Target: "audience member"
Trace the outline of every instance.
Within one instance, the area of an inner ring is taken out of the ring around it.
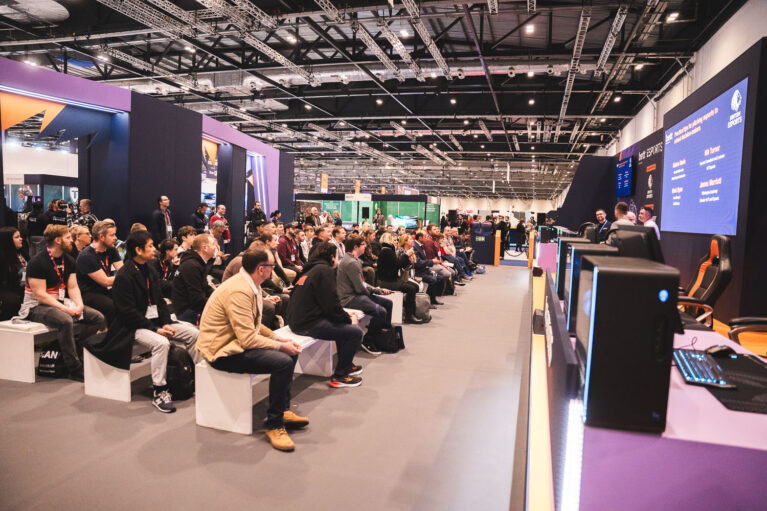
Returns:
[[[264,234],[258,239],[264,243],[266,249],[270,251],[275,259],[275,265],[273,269],[273,280],[277,285],[281,285],[285,287],[290,286],[293,281],[290,277],[295,277],[296,273],[291,270],[286,270],[282,265],[277,251],[278,243],[278,239],[276,234]]]
[[[76,260],[80,252],[92,242],[92,238],[91,233],[88,227],[81,225],[74,225],[69,229],[73,240],[73,246],[70,255]]]
[[[167,196],[161,195],[157,200],[158,208],[152,213],[151,232],[155,244],[158,245],[163,239],[172,238],[173,236],[173,229],[169,210],[170,200]]]
[[[147,227],[143,224],[137,222],[132,224],[129,230],[129,235],[139,231],[148,231]]]
[[[300,263],[302,267],[308,262],[308,253],[309,245],[306,240],[307,240],[305,231],[298,227],[296,230],[296,240],[298,252]],[[304,248],[306,248],[306,253],[304,252]]]
[[[207,229],[206,213],[208,208],[208,204],[204,202],[198,203],[198,205],[194,213],[190,217],[190,222],[196,233],[200,234],[205,232],[209,229]]]
[[[172,301],[177,319],[196,325],[205,305],[213,290],[207,281],[207,262],[216,254],[216,246],[215,242],[210,234],[200,234],[195,237],[190,249],[181,255],[180,262],[172,281]]]
[[[660,239],[660,233],[659,228],[657,224],[653,219],[654,213],[653,208],[649,206],[645,206],[640,209],[639,218],[640,222],[646,227],[652,227],[654,230],[658,239]]]
[[[220,244],[221,251],[228,252],[227,248],[231,241],[231,235],[228,223],[228,221],[225,217],[226,211],[226,206],[220,203],[217,207],[215,214],[211,215],[209,223],[211,230],[213,227],[214,223],[219,221],[223,223],[224,227],[224,231],[222,237],[222,241],[224,242]]]
[[[96,222],[93,228],[93,243],[85,248],[80,252],[76,261],[76,276],[84,304],[97,310],[103,314],[108,324],[113,321],[115,313],[111,290],[115,278],[113,274],[124,264],[115,247],[117,238],[115,224],[107,220]]]
[[[79,321],[83,326],[79,339],[84,339],[106,326],[104,316],[98,311],[83,304],[75,273],[75,262],[69,255],[72,243],[71,235],[65,225],[49,225],[44,232],[46,247],[31,258],[27,266],[24,298],[19,312],[19,316],[45,325],[56,331],[63,362],[71,379],[83,382],[83,368],[75,342],[74,323]]]
[[[345,239],[345,254],[337,266],[337,291],[341,305],[353,309],[361,310],[366,314],[371,316],[367,334],[362,342],[362,348],[369,353],[377,355],[381,353],[377,350],[375,340],[382,330],[391,328],[392,301],[378,296],[391,294],[391,290],[370,286],[364,280],[362,266],[360,259],[366,248],[366,243],[363,236],[352,234]]]
[[[341,217],[340,212],[336,210],[336,211],[333,212],[333,222],[334,226],[342,226],[342,221]]]
[[[307,215],[304,221],[305,224],[314,227],[319,227],[322,223],[318,214],[318,211],[316,207],[312,207],[309,215]]]
[[[385,228],[386,226],[386,218],[382,213],[381,209],[380,208],[376,208],[376,212],[373,218],[373,223],[376,227],[378,229]]]
[[[423,231],[418,230],[415,235],[415,239],[412,243],[413,254],[415,255],[414,266],[414,273],[416,277],[420,277],[427,286],[427,292],[430,297],[430,301],[432,305],[441,305],[444,303],[437,300],[437,296],[441,295],[445,287],[444,278],[431,270],[435,264],[433,259],[427,258],[424,252],[422,244],[424,237]],[[402,246],[406,251],[410,250],[410,242],[401,238],[400,242]]]
[[[299,228],[296,223],[291,223],[286,226],[286,233],[280,237],[278,242],[277,251],[281,265],[284,269],[288,269],[299,275],[302,270],[302,265],[300,260],[299,251],[296,239],[296,232]]]
[[[608,234],[611,227],[611,222],[607,220],[607,215],[605,209],[598,209],[596,212],[596,216],[597,224],[595,228],[597,232],[597,242],[603,242],[607,240]]]
[[[446,226],[444,234],[437,234],[439,242],[442,257],[448,262],[453,264],[455,269],[457,270],[461,279],[473,280],[473,274],[467,262],[460,256],[454,243],[454,239],[452,235],[452,229]]]
[[[159,275],[159,284],[163,298],[171,299],[172,295],[172,283],[178,264],[178,242],[174,239],[166,239],[161,242],[159,248],[156,252],[156,257],[146,263]]]
[[[313,244],[315,237],[315,228],[312,226],[307,224],[304,227],[305,240],[299,244],[305,263],[308,262],[309,257],[309,253]]]
[[[365,250],[359,258],[362,264],[362,268],[365,281],[369,286],[374,286],[376,281],[376,268],[378,257],[373,253],[372,242],[378,244],[380,249],[380,245],[375,239],[375,233],[372,229],[368,229],[362,232],[362,237],[365,242]]]
[[[26,277],[26,270],[29,257],[23,247],[23,241],[20,231],[14,227],[1,227],[0,232],[0,320],[8,320],[18,313],[24,297],[24,284]]]
[[[421,324],[421,321],[415,318],[415,297],[419,290],[419,285],[408,280],[402,281],[401,272],[409,270],[412,266],[412,262],[410,258],[412,254],[412,245],[409,254],[404,251],[397,253],[396,240],[393,233],[384,233],[380,238],[381,247],[376,272],[378,285],[383,288],[396,291],[400,291],[404,294],[403,319],[405,323]]]
[[[626,214],[626,218],[633,224],[631,225],[636,225],[636,214],[632,211],[630,211]]]
[[[41,246],[43,242],[44,231],[47,224],[42,202],[32,202],[32,210],[27,218],[27,230],[29,242],[30,257],[34,257]]]
[[[610,225],[610,230],[614,230],[620,225],[634,225],[631,221],[627,216],[629,212],[627,203],[621,201],[616,204],[614,212],[616,220]]]
[[[427,227],[422,247],[425,257],[433,261],[432,271],[440,275],[446,287],[445,290],[446,294],[454,294],[454,289],[453,283],[454,272],[442,259],[440,249],[438,242],[434,240],[434,235],[438,234],[437,226],[432,224]],[[462,285],[462,283],[456,282],[457,284]]]
[[[335,275],[333,269],[336,265],[336,247],[328,242],[321,242],[312,248],[309,261],[302,276],[297,282],[292,294],[286,318],[291,329],[294,333],[324,340],[335,340],[337,347],[337,361],[334,373],[329,382],[330,387],[337,388],[359,386],[363,380],[357,376],[362,373],[362,368],[353,363],[353,357],[360,346],[363,332],[358,325],[358,319],[344,310],[339,300]]]
[[[190,249],[193,241],[197,234],[196,229],[192,226],[182,226],[178,231],[177,237],[180,242],[177,251],[179,255],[186,251]]]
[[[321,242],[330,242],[332,235],[332,231],[330,227],[324,225],[319,227],[315,230],[316,236],[312,240],[311,248],[317,244]]]
[[[248,213],[246,220],[247,220],[247,226],[248,238],[253,238],[259,235],[259,228],[268,221],[264,212],[261,208],[261,203],[256,200],[252,209]]]
[[[283,338],[261,323],[263,302],[260,285],[270,278],[274,262],[272,254],[265,250],[256,250],[242,255],[242,267],[236,275],[226,281],[215,291],[202,315],[197,350],[216,369],[235,373],[256,374],[271,374],[269,388],[269,406],[267,412],[266,437],[270,444],[278,450],[294,451],[294,445],[285,428],[307,426],[309,418],[299,416],[290,410],[290,389],[297,356],[301,351],[301,346],[293,341]]]
[[[337,226],[332,229],[332,234],[331,243],[335,246],[337,250],[336,257],[336,261],[339,262],[344,257],[345,253],[344,241],[346,237],[346,231],[344,227],[340,226]]]
[[[87,228],[89,232],[93,229],[93,225],[99,220],[92,212],[90,199],[82,199],[79,203],[79,213],[73,220],[72,224],[83,226]]]
[[[189,352],[195,363],[202,359],[194,348],[198,337],[198,330],[188,323],[178,321],[173,322],[162,294],[159,276],[148,263],[155,260],[155,249],[151,234],[145,231],[139,231],[128,236],[126,243],[131,260],[116,272],[112,291],[117,312],[103,341],[88,346],[89,351],[102,360],[121,369],[129,369],[134,343],[151,352],[150,364],[153,387],[153,405],[163,413],[176,412],[166,381],[166,372],[170,341],[178,341]]]

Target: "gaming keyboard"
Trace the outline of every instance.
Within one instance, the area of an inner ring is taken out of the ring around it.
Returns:
[[[683,349],[675,349],[673,355],[677,366],[686,382],[690,384],[708,386],[727,389],[735,389],[736,385],[728,382],[726,376],[717,362],[708,354],[702,351]]]

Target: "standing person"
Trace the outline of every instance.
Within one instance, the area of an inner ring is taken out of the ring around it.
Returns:
[[[117,312],[104,339],[86,347],[92,354],[101,360],[120,369],[129,369],[133,344],[137,344],[151,351],[151,376],[154,389],[152,404],[163,413],[176,412],[166,381],[167,359],[171,340],[183,343],[195,362],[201,360],[194,348],[198,335],[198,330],[188,323],[173,322],[163,298],[158,274],[147,264],[155,258],[155,250],[151,236],[147,231],[139,231],[129,235],[126,244],[130,256],[129,262],[117,271],[114,282],[113,295]]]
[[[201,234],[207,231],[207,227],[206,214],[208,207],[207,203],[202,202],[198,204],[198,205],[194,213],[190,217],[191,226],[194,228],[196,233]]]
[[[223,233],[222,238],[223,243],[220,248],[223,252],[228,253],[228,248],[231,241],[231,234],[229,228],[228,221],[225,217],[226,211],[226,206],[220,203],[217,207],[215,214],[211,215],[209,222],[209,225],[211,229],[215,222],[220,221],[224,224],[225,229]]]
[[[169,197],[162,195],[157,198],[158,209],[153,212],[150,230],[154,240],[155,245],[159,245],[162,240],[173,237],[173,229],[171,221],[169,206],[170,202]]]
[[[521,253],[525,241],[526,235],[526,231],[524,222],[520,218],[517,222],[516,231],[516,238],[517,236],[516,245],[516,250]]]
[[[371,316],[367,334],[362,342],[362,348],[370,354],[378,355],[382,354],[376,347],[374,340],[383,329],[391,329],[391,319],[393,304],[391,300],[383,298],[376,295],[388,295],[392,292],[387,289],[371,286],[365,282],[360,257],[365,251],[366,243],[361,235],[353,234],[346,237],[345,244],[346,254],[338,264],[337,275],[337,291],[341,305],[348,308],[361,310],[366,314]]]
[[[307,241],[306,232],[299,227],[296,231],[296,241],[298,248],[299,258],[301,263],[302,268],[308,261],[309,244]]]
[[[404,323],[419,324],[423,322],[415,318],[415,296],[419,289],[418,285],[412,281],[403,282],[400,276],[400,271],[406,271],[413,266],[409,255],[405,251],[397,252],[395,234],[386,232],[380,238],[381,248],[378,259],[377,272],[377,280],[380,287],[391,290],[400,291],[404,294]]]
[[[207,262],[216,254],[216,244],[210,234],[200,234],[195,237],[190,250],[184,252],[180,259],[180,263],[174,275],[172,283],[172,301],[177,319],[196,325],[205,305],[213,290],[207,281]]]
[[[260,285],[271,277],[271,270],[275,263],[271,253],[264,250],[248,250],[242,256],[242,266],[238,273],[224,282],[213,294],[201,318],[197,350],[212,367],[221,371],[250,374],[270,374],[269,391],[269,406],[267,411],[266,432],[267,441],[275,448],[282,451],[293,451],[295,447],[285,427],[303,427],[309,424],[309,418],[299,416],[290,410],[290,392],[294,369],[301,346],[293,341],[283,338],[262,324],[263,299]]]
[[[40,249],[43,242],[43,235],[47,222],[42,202],[38,201],[32,203],[32,210],[27,219],[27,228],[30,257],[34,257],[39,249]]]
[[[645,206],[640,209],[639,218],[640,222],[646,227],[652,227],[654,230],[658,239],[660,239],[660,233],[659,228],[657,224],[653,219],[654,212],[651,206]]]
[[[328,242],[321,242],[312,249],[309,262],[291,294],[291,298],[286,318],[291,330],[297,334],[325,340],[335,340],[337,347],[337,361],[334,373],[329,382],[330,387],[337,388],[359,386],[363,380],[357,376],[362,373],[362,367],[353,364],[353,357],[360,346],[363,332],[359,326],[357,318],[346,313],[340,303],[336,289],[336,278],[333,269],[336,265],[336,248]]]
[[[318,214],[318,211],[316,207],[312,207],[310,211],[310,215],[305,218],[305,224],[316,228],[322,225],[325,222],[322,222]]]
[[[499,221],[497,225],[497,229],[501,231],[501,241],[500,258],[504,259],[506,252],[509,249],[508,244],[508,237],[510,229],[509,223],[507,217],[499,216]]]
[[[291,270],[298,275],[302,270],[302,265],[300,259],[298,245],[296,239],[296,232],[299,228],[297,224],[293,222],[286,225],[286,233],[280,237],[278,242],[277,251],[281,263],[283,268]]]
[[[440,230],[444,231],[445,228],[449,226],[448,221],[446,215],[443,214],[440,220]]]
[[[336,210],[336,211],[333,212],[333,224],[336,226],[342,226],[342,221],[341,217],[340,212]]]
[[[0,232],[0,320],[8,320],[18,313],[24,297],[24,284],[29,256],[23,248],[23,240],[19,230],[14,227],[1,227]]]
[[[386,218],[382,213],[381,209],[377,208],[373,219],[373,223],[376,227],[378,229],[385,228],[386,226]]]
[[[45,248],[32,257],[27,266],[24,300],[19,311],[19,317],[43,324],[56,331],[62,358],[70,379],[83,382],[83,368],[75,342],[74,322],[84,325],[79,338],[84,339],[106,326],[104,316],[98,311],[83,304],[75,273],[75,262],[69,255],[72,243],[71,235],[65,225],[49,225],[44,232]]]
[[[79,203],[79,213],[73,222],[76,225],[80,225],[86,227],[90,233],[93,227],[93,225],[99,220],[92,212],[91,206],[92,206],[90,199],[82,199]]]
[[[246,219],[248,223],[247,231],[248,231],[248,239],[258,236],[259,228],[268,221],[264,212],[261,208],[261,203],[257,200],[250,212],[249,211]]]
[[[108,324],[113,321],[115,313],[111,290],[115,280],[114,273],[122,267],[123,263],[115,246],[117,240],[115,223],[108,221],[101,221],[94,224],[93,231],[94,243],[84,248],[78,256],[76,263],[77,282],[81,292],[84,304],[96,309],[103,314]]]

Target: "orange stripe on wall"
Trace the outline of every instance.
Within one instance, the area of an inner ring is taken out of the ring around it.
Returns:
[[[654,171],[657,167],[657,164],[650,164],[652,165],[648,165],[646,169],[646,172],[650,172]]]

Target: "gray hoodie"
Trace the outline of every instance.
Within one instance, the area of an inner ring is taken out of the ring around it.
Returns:
[[[361,261],[353,256],[352,254],[347,252],[337,265],[337,292],[342,306],[347,306],[355,296],[361,295],[368,296],[371,294],[380,294],[380,289],[366,284],[364,280]]]

